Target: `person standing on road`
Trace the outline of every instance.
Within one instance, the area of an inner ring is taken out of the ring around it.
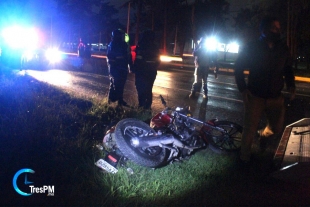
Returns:
[[[203,98],[206,99],[208,90],[207,85],[207,80],[210,63],[210,54],[206,46],[206,38],[201,38],[197,48],[195,49],[193,53],[195,66],[194,78],[194,82],[191,89],[191,94],[190,92],[189,98],[195,98],[195,93],[200,91],[202,85],[203,91]]]
[[[274,17],[266,17],[261,21],[260,28],[261,35],[259,39],[248,44],[240,53],[235,63],[235,78],[238,89],[242,93],[245,111],[244,116],[244,125],[241,143],[240,160],[242,164],[248,164],[251,159],[251,147],[254,136],[259,136],[263,139],[280,133],[283,127],[284,121],[284,98],[281,92],[285,82],[287,89],[291,95],[290,99],[293,100],[295,96],[295,80],[292,67],[292,60],[289,49],[285,43],[281,41],[281,29],[279,20]],[[260,118],[264,112],[267,119],[267,126],[263,129],[257,131]],[[249,70],[248,82],[246,84],[244,73],[245,68]]]
[[[119,29],[112,32],[112,41],[109,43],[107,51],[107,62],[109,71],[110,81],[110,85],[108,97],[108,101],[109,103],[117,101],[119,105],[127,106],[127,103],[123,100],[123,96],[124,88],[127,78],[129,68],[132,64],[131,52],[129,45],[125,41],[125,33]]]
[[[154,32],[150,30],[146,30],[143,34],[141,39],[136,47],[136,56],[134,64],[133,71],[135,74],[135,83],[138,95],[139,107],[143,107],[145,109],[150,109],[152,104],[152,90],[154,82],[156,78],[157,72],[157,68],[160,63],[160,56],[159,49],[155,42],[155,36]]]
[[[82,38],[80,38],[80,41],[78,45],[78,57],[83,58],[84,58],[85,50],[85,45],[82,40]]]

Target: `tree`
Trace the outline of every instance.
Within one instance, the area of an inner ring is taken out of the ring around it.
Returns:
[[[192,23],[194,25],[193,38],[196,43],[201,36],[208,35],[216,35],[221,33],[225,33],[225,26],[224,24],[226,20],[226,15],[228,14],[229,8],[229,3],[224,0],[195,0],[195,2],[193,6],[194,8],[193,16],[192,18],[194,19]]]
[[[307,69],[309,69],[310,57],[310,29],[309,25],[310,21],[310,2],[306,0],[295,0],[297,1],[288,0],[287,3],[287,43],[291,50],[291,53],[294,59],[296,59],[298,55],[306,57]],[[295,62],[295,68],[297,68],[297,61]]]
[[[86,41],[91,42],[99,39],[100,32],[102,32],[103,36],[107,38],[107,34],[113,30],[111,25],[117,26],[116,27],[120,26],[117,20],[112,19],[113,14],[117,13],[117,10],[115,8],[104,1],[98,0],[82,0],[84,1],[76,0],[55,0],[57,3],[57,7],[59,14],[59,19],[66,23],[61,28],[68,28],[61,33],[65,33],[70,34],[73,30],[73,37],[76,41],[80,38],[82,38]]]
[[[309,68],[310,52],[310,31],[310,2],[307,0],[286,0],[284,4],[282,0],[275,0],[266,4],[259,4],[255,5],[251,8],[243,8],[237,15],[234,19],[236,23],[235,26],[236,31],[241,38],[245,42],[249,40],[257,38],[259,29],[259,24],[264,15],[272,15],[278,17],[282,24],[282,33],[286,36],[287,44],[291,51],[292,57],[296,60],[298,54],[306,56],[307,64],[307,68]],[[297,68],[297,65],[294,66]],[[297,60],[295,63],[297,64]]]
[[[236,17],[234,17],[235,23],[234,27],[236,31],[237,35],[242,42],[247,42],[257,38],[259,30],[258,31],[259,25],[259,23],[264,14],[264,10],[261,6],[255,5],[251,7],[253,8],[241,8],[240,12],[238,13]]]
[[[152,10],[148,10],[148,17],[152,17],[152,21],[158,23],[154,27],[155,29],[159,29],[163,31],[163,39],[162,43],[165,53],[165,47],[167,42],[174,42],[173,39],[177,38],[176,44],[177,43],[180,49],[180,56],[183,56],[183,53],[185,42],[191,39],[197,40],[198,38],[204,34],[210,33],[210,31],[217,32],[223,30],[225,19],[224,15],[228,12],[228,8],[229,4],[223,0],[204,0],[196,0],[194,4],[189,4],[187,0],[159,0],[152,3]],[[155,12],[155,16],[150,14],[154,14]]]
[[[118,12],[116,8],[115,7],[110,5],[110,3],[102,2],[101,1],[100,9],[98,15],[96,15],[95,20],[97,23],[97,31],[96,29],[97,34],[101,34],[100,35],[99,39],[101,40],[101,36],[104,37],[104,42],[109,42],[111,36],[110,36],[112,31],[118,28],[122,28],[122,26],[117,19],[113,19],[112,16]]]

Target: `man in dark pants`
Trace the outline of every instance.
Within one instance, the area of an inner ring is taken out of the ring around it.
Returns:
[[[250,43],[241,51],[235,65],[235,77],[238,89],[242,93],[245,110],[244,119],[244,128],[241,142],[240,161],[245,164],[251,160],[251,147],[254,136],[259,132],[260,138],[266,138],[280,133],[283,127],[285,109],[283,96],[281,92],[284,87],[284,81],[291,96],[291,101],[295,95],[295,84],[292,66],[292,59],[287,45],[280,40],[281,31],[280,22],[274,17],[265,17],[262,21],[260,27],[261,35],[258,40]],[[265,113],[267,120],[267,125],[264,129],[257,131],[257,129],[262,113]],[[249,74],[247,83],[245,82],[244,69],[249,69]]]
[[[110,86],[108,98],[109,103],[117,101],[119,105],[127,106],[127,103],[123,100],[123,96],[124,88],[126,82],[129,69],[128,69],[132,64],[131,54],[129,46],[125,41],[125,33],[121,30],[114,30],[112,33],[112,40],[108,46],[107,53],[107,62],[109,70],[110,82]]]
[[[195,64],[194,81],[189,98],[194,98],[196,92],[200,92],[201,86],[202,84],[203,92],[203,98],[206,99],[208,90],[207,85],[207,81],[210,64],[210,53],[207,48],[206,45],[206,38],[201,38],[200,42],[199,42],[198,46],[193,53],[194,58],[195,58],[194,62]]]
[[[143,107],[145,109],[150,109],[152,102],[152,90],[154,82],[156,78],[157,72],[157,67],[159,66],[160,60],[159,49],[155,43],[155,35],[153,31],[148,30],[143,33],[143,35],[141,39],[136,47],[136,58],[134,64],[134,68],[133,72],[135,73],[135,83],[138,94],[139,107]]]

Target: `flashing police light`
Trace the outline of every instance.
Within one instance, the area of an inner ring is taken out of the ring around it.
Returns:
[[[39,39],[38,34],[35,29],[31,28],[26,28],[19,26],[11,26],[13,27],[4,28],[2,32],[2,36],[6,44],[10,47],[15,49],[19,49],[24,48],[33,49],[37,47]]]

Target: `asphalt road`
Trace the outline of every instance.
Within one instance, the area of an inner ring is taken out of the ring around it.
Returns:
[[[222,120],[229,120],[237,123],[242,124],[243,120],[243,105],[241,95],[238,91],[232,73],[223,71],[218,76],[216,80],[211,70],[208,79],[208,100],[203,100],[202,95],[197,94],[197,99],[189,99],[188,97],[193,81],[193,75],[194,69],[193,65],[176,63],[161,63],[153,88],[153,100],[152,109],[154,113],[163,110],[159,95],[163,95],[169,107],[182,107],[189,106],[195,118],[202,120],[207,120],[215,118]],[[21,74],[27,74],[41,81],[44,81],[57,86],[70,93],[78,97],[100,101],[105,100],[106,102],[109,85],[108,71],[105,58],[92,58],[82,64],[81,59],[71,56],[66,62],[51,69],[42,71],[38,70],[30,70],[22,71]],[[296,121],[302,118],[309,117],[310,103],[310,88],[308,82],[296,81],[297,91],[296,99],[287,107],[289,112],[294,111],[290,115],[287,124],[291,121]],[[127,103],[134,107],[138,106],[137,95],[134,83],[134,74],[130,72],[125,87],[124,98]],[[284,89],[283,94],[288,95]]]

